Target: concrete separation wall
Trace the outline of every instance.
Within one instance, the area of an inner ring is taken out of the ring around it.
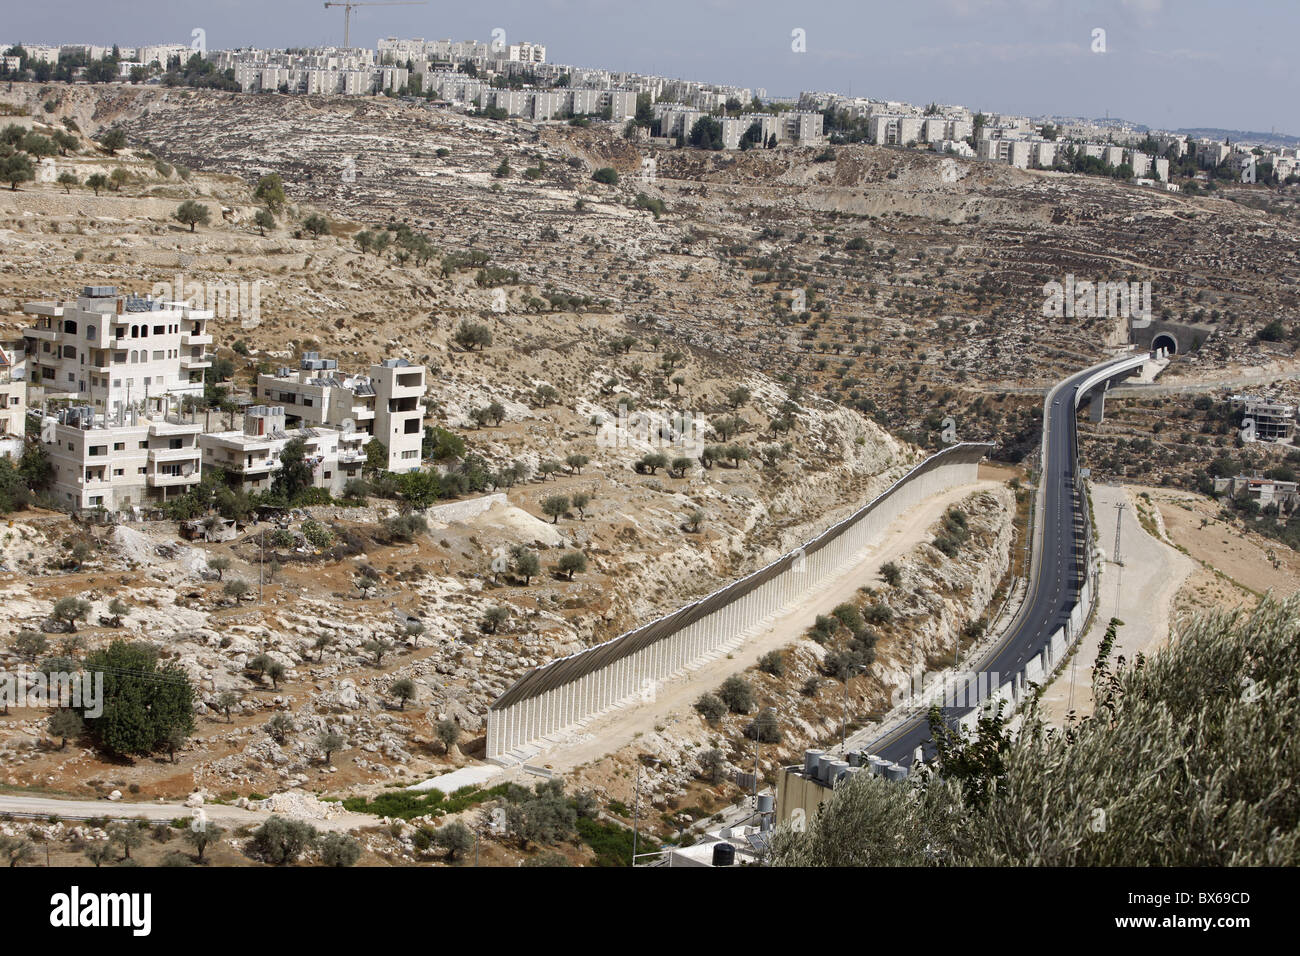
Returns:
[[[693,669],[724,644],[742,639],[801,599],[805,593],[842,572],[900,515],[924,499],[976,479],[978,463],[993,446],[962,442],[924,460],[877,498],[807,543],[761,569],[671,613],[579,653],[550,662],[527,673],[492,704],[487,717],[487,758],[516,763],[536,752],[548,737],[576,726],[616,706],[652,695],[657,684]]]

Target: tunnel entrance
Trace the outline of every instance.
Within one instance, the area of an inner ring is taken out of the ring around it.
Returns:
[[[1173,336],[1166,333],[1161,333],[1152,340],[1152,349],[1156,350],[1164,348],[1170,356],[1177,354],[1177,343]]]

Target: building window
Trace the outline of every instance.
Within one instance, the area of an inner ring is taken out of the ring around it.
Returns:
[[[123,451],[125,448],[125,442],[116,442],[113,446],[113,451]]]

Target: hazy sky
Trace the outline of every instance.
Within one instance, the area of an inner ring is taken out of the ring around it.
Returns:
[[[352,14],[353,44],[371,46],[382,36],[489,40],[494,27],[505,30],[507,43],[525,39],[545,44],[552,62],[637,70],[768,89],[769,95],[791,95],[803,90],[830,90],[914,102],[959,103],[986,111],[1118,117],[1165,128],[1209,126],[1300,134],[1300,3],[1295,0],[789,0],[486,0],[475,3],[435,2],[419,6],[357,7]],[[0,41],[116,43],[189,42],[192,28],[204,28],[209,48],[342,44],[343,11],[323,8],[322,0],[49,0],[9,5],[0,23]],[[794,30],[804,30],[806,53],[792,51]],[[1094,52],[1094,30],[1104,30],[1105,52]]]

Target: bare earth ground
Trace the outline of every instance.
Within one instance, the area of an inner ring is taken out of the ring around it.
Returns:
[[[745,641],[742,647],[695,670],[688,675],[659,688],[653,701],[607,714],[582,729],[573,741],[563,743],[543,759],[531,761],[560,771],[583,765],[630,743],[640,734],[685,719],[698,720],[692,705],[703,691],[718,685],[730,675],[756,664],[762,655],[803,638],[813,617],[828,613],[839,604],[857,598],[859,588],[866,580],[875,583],[880,567],[928,539],[930,526],[951,506],[977,491],[998,488],[997,481],[979,480],[928,499],[896,519],[882,539],[865,551],[860,561],[844,571],[831,584],[773,621],[763,632]]]
[[[1040,700],[1040,713],[1049,724],[1061,726],[1070,710],[1080,717],[1091,716],[1094,703],[1091,688],[1091,669],[1109,620],[1115,616],[1125,623],[1118,629],[1111,661],[1121,656],[1131,661],[1138,653],[1148,654],[1168,641],[1171,602],[1183,582],[1197,568],[1193,561],[1172,547],[1148,534],[1141,525],[1136,507],[1137,493],[1130,488],[1095,484],[1091,492],[1102,550],[1105,554],[1100,577],[1100,598],[1090,625],[1073,655],[1059,675],[1045,689]],[[1114,562],[1114,519],[1118,503],[1126,504],[1121,518],[1120,566]]]
[[[1101,574],[1100,603],[1093,621],[1073,659],[1042,695],[1042,714],[1049,723],[1060,725],[1071,708],[1081,717],[1092,714],[1091,670],[1110,617],[1117,617],[1125,623],[1118,630],[1112,660],[1122,656],[1131,661],[1138,652],[1148,654],[1165,644],[1170,634],[1170,607],[1177,607],[1179,615],[1254,604],[1266,591],[1284,598],[1300,587],[1300,557],[1292,549],[1219,519],[1220,505],[1202,496],[1169,488],[1096,486],[1092,489],[1100,542],[1107,555]],[[1113,565],[1115,503],[1126,501],[1121,539],[1122,570]],[[1120,571],[1119,598],[1116,602],[1116,571]]]
[[[1215,502],[1195,494],[1164,488],[1144,488],[1157,510],[1168,537],[1201,565],[1201,574],[1192,578],[1179,596],[1179,607],[1190,611],[1218,606],[1234,607],[1242,603],[1253,604],[1257,596],[1272,590],[1278,597],[1288,596],[1300,586],[1300,554],[1283,544],[1254,533],[1244,533],[1239,522],[1230,524],[1219,518],[1220,506]],[[1268,557],[1271,550],[1278,566]]]

